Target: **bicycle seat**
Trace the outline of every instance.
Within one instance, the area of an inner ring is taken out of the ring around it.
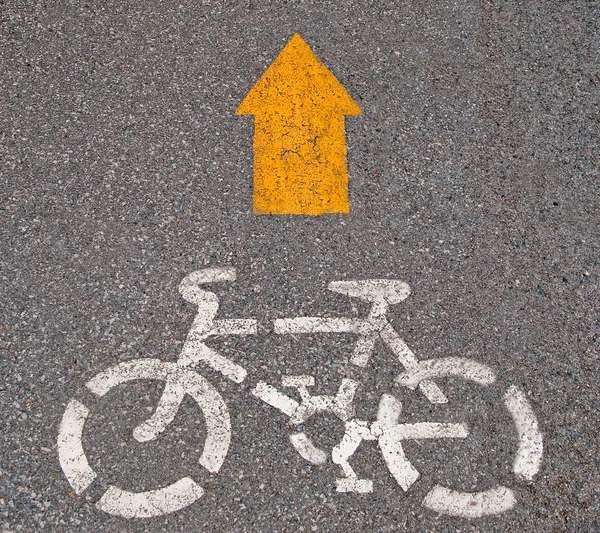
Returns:
[[[398,280],[378,279],[372,279],[368,280],[348,281],[338,281],[332,282],[328,285],[328,289],[335,292],[367,301],[374,302],[385,302],[391,305],[399,303],[408,297],[410,293],[410,286],[406,283]]]

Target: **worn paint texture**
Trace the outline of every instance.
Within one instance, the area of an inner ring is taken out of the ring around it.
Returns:
[[[346,213],[350,211],[348,196],[348,176],[346,156],[345,115],[358,115],[362,112],[345,89],[297,33],[289,42],[242,102],[235,113],[239,115],[255,115],[254,152],[254,212],[258,214],[281,214],[318,215],[328,213]]]

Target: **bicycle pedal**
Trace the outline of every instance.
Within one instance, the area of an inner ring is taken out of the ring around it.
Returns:
[[[336,491],[339,492],[369,493],[373,492],[373,484],[372,480],[368,479],[348,478],[340,478],[336,480]]]
[[[307,387],[311,387],[315,385],[315,380],[313,376],[307,375],[283,375],[282,378],[282,386],[287,387],[302,388]]]

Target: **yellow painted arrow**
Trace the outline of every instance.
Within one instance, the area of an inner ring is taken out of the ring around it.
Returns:
[[[244,99],[236,111],[237,115],[255,115],[254,150],[254,212],[260,214],[291,214],[318,215],[326,213],[348,213],[350,209],[348,199],[348,177],[346,157],[345,115],[360,115],[360,109],[337,79],[316,56],[300,35],[296,34]]]

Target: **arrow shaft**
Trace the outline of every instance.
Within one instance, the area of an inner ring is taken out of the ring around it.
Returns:
[[[291,109],[283,113],[276,110],[267,114],[256,116],[254,140],[254,210],[259,213],[280,214],[304,214],[313,215],[338,212],[349,212],[348,193],[348,176],[346,160],[346,145],[344,117],[340,114],[323,114],[313,109],[293,105]]]

